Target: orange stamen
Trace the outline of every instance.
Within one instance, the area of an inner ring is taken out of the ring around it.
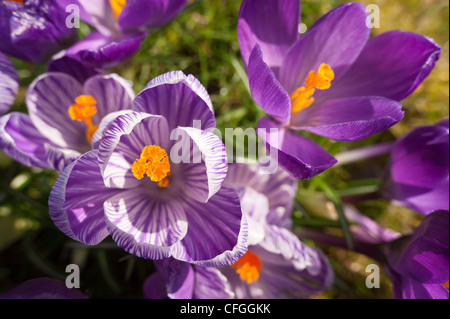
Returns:
[[[76,104],[71,105],[68,110],[68,114],[72,120],[82,121],[87,125],[86,136],[87,140],[91,143],[92,137],[95,132],[98,128],[98,126],[92,124],[92,117],[97,113],[97,109],[94,105],[98,102],[91,96],[85,95],[81,95],[76,98],[75,101]]]
[[[140,180],[146,175],[154,182],[158,182],[158,186],[162,188],[167,187],[170,181],[170,167],[169,158],[165,150],[158,146],[154,145],[150,145],[143,148],[140,158],[135,160],[131,167],[132,172],[135,177]]]
[[[114,17],[117,19],[122,11],[124,6],[126,5],[126,0],[109,0],[111,7],[113,11]]]
[[[235,269],[240,276],[241,280],[247,282],[248,285],[258,280],[262,265],[259,257],[255,254],[248,250],[238,261],[234,263],[231,267]]]

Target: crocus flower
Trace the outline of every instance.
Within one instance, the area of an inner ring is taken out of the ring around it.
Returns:
[[[0,118],[0,148],[3,152],[24,165],[60,171],[74,159],[92,148],[92,137],[103,117],[112,112],[130,108],[134,93],[129,82],[115,74],[93,76],[83,83],[78,82],[75,78],[63,73],[49,72],[41,75],[32,82],[27,90],[26,99],[28,114],[17,112],[9,113]]]
[[[293,132],[298,130],[307,131],[338,141],[352,141],[359,140],[386,129],[397,123],[404,116],[399,101],[409,95],[429,74],[440,54],[440,48],[429,38],[409,32],[393,31],[382,34],[369,40],[370,29],[366,26],[367,15],[365,6],[360,3],[348,3],[338,6],[320,19],[301,37],[297,34],[300,20],[299,0],[244,0],[241,6],[238,23],[238,38],[242,57],[248,74],[250,88],[254,101],[272,118],[264,117],[258,123],[259,135],[266,143],[268,152],[278,149],[278,164],[297,179],[307,179],[322,172],[336,163],[336,160],[314,142]]]
[[[383,195],[387,198],[391,199],[394,203],[411,209],[423,214],[427,214],[432,211],[440,209],[449,210],[449,123],[448,119],[435,125],[427,126],[422,126],[414,129],[398,140],[394,145],[390,153],[390,162],[386,170],[387,175],[385,184],[382,190]]]
[[[77,34],[76,29],[66,27],[66,13],[58,7],[55,0],[4,0],[0,2],[0,52],[27,61],[35,63],[41,63],[45,62],[54,54],[62,49],[66,48],[77,40]]]
[[[277,224],[288,224],[285,219],[289,219],[296,188],[291,177],[280,169],[276,174],[268,175],[259,173],[257,165],[231,164],[224,186],[229,184],[238,190],[243,210],[246,215],[249,229],[248,246],[246,254],[233,264],[218,269],[191,265],[174,260],[167,260],[155,263],[158,270],[147,279],[143,288],[144,296],[148,298],[172,298],[176,299],[197,298],[306,298],[328,289],[333,280],[333,271],[323,253],[302,243],[293,233]],[[249,186],[244,186],[245,179]]]
[[[14,101],[19,87],[18,76],[16,70],[14,66],[8,58],[0,52],[0,116],[7,112]]]
[[[65,55],[77,60],[91,67],[105,69],[116,65],[126,60],[136,53],[143,39],[148,34],[144,31],[162,26],[174,18],[185,6],[187,0],[143,0],[137,1],[115,0],[100,0],[96,1],[84,0],[57,0],[61,8],[70,8],[69,5],[74,5],[78,8],[79,18],[97,29],[65,51]]]
[[[449,299],[448,287],[449,275],[449,212],[442,210],[433,211],[427,215],[418,228],[411,234],[403,235],[390,229],[383,228],[374,221],[363,215],[351,207],[345,207],[345,212],[348,220],[352,222],[351,229],[355,251],[362,253],[380,262],[387,274],[391,277],[394,287],[394,297],[398,299]],[[346,242],[341,238],[306,229],[301,231],[302,235],[317,242],[346,248]]]
[[[0,299],[88,299],[89,297],[76,288],[67,288],[64,282],[62,281],[50,278],[38,278],[26,281],[9,291],[0,295]]]
[[[221,187],[227,171],[227,161],[225,148],[220,139],[205,129],[215,127],[215,119],[210,98],[204,87],[191,75],[187,76],[180,72],[171,72],[155,78],[137,95],[132,104],[132,111],[103,121],[93,139],[93,143],[98,143],[98,149],[87,152],[64,169],[53,186],[49,200],[50,216],[61,231],[73,239],[94,246],[110,234],[117,245],[128,252],[147,259],[162,259],[171,257],[181,261],[210,266],[220,266],[233,263],[245,253],[247,234],[246,223],[236,191],[228,187]],[[202,124],[199,128],[192,127],[194,119]]]

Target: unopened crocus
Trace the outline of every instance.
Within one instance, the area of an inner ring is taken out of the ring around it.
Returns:
[[[396,204],[406,207],[425,215],[432,211],[440,209],[449,210],[449,123],[448,119],[435,125],[425,126],[418,127],[406,134],[395,143],[390,153],[390,159],[386,171],[386,180],[382,189],[382,192],[385,197],[392,200]]]
[[[139,48],[147,30],[159,27],[169,22],[184,8],[187,0],[143,0],[137,1],[115,0],[100,0],[96,1],[86,0],[57,0],[61,8],[73,12],[74,18],[79,18],[97,29],[66,50],[64,54],[90,67],[105,69],[116,65],[126,60],[135,54]]]
[[[296,188],[292,178],[281,170],[274,174],[268,175],[260,173],[258,165],[238,164],[231,164],[227,178],[224,185],[235,187],[239,193],[243,210],[247,218],[249,230],[247,252],[234,263],[218,269],[209,267],[193,266],[174,260],[161,261],[156,263],[158,271],[150,276],[143,286],[144,296],[148,298],[171,298],[175,299],[200,298],[306,298],[317,294],[329,288],[334,278],[332,269],[323,253],[302,243],[294,234],[282,225],[288,225]],[[248,186],[243,183],[246,179]]]
[[[26,99],[28,114],[17,112],[9,113],[0,118],[0,149],[6,154],[22,164],[29,166],[60,171],[77,157],[86,152],[92,148],[92,138],[102,118],[110,113],[130,108],[134,93],[129,82],[115,74],[93,76],[83,83],[80,82],[68,74],[53,72],[49,72],[41,75],[32,82],[27,90]]]
[[[157,260],[172,257],[180,261],[209,266],[221,266],[234,263],[245,252],[247,236],[246,220],[243,216],[238,194],[231,187],[221,187],[226,175],[228,166],[225,148],[221,140],[206,129],[215,127],[215,119],[212,105],[208,93],[195,77],[178,72],[170,72],[154,79],[137,95],[132,104],[132,111],[103,121],[93,139],[93,143],[98,143],[98,149],[87,152],[71,164],[61,173],[52,189],[49,200],[50,216],[61,231],[73,239],[89,245],[96,245],[110,234],[117,245],[128,252],[142,258]],[[191,127],[195,120],[202,125],[198,128]]]
[[[74,43],[77,39],[77,33],[76,29],[67,27],[66,22],[67,13],[58,6],[55,0],[4,0],[0,2],[0,52],[25,61],[29,61],[35,63],[45,63],[52,55]]]
[[[368,16],[365,6],[360,3],[346,3],[337,7],[318,20],[303,36],[299,36],[300,10],[299,0],[243,0],[238,21],[238,38],[242,57],[247,71],[251,93],[256,104],[260,106],[269,117],[263,117],[258,124],[258,135],[266,142],[268,153],[278,151],[278,164],[298,179],[308,179],[322,172],[335,164],[336,160],[314,142],[296,133],[296,131],[307,131],[336,141],[356,141],[382,131],[397,123],[404,115],[399,102],[414,91],[431,71],[442,50],[428,37],[408,32],[394,31],[384,33],[369,40],[370,30],[366,24]]]
[[[8,111],[13,103],[16,97],[19,87],[18,76],[15,68],[11,61],[3,54],[0,51],[0,115],[2,115]]]
[[[65,282],[60,280],[43,277],[45,278],[40,278],[28,280],[22,283],[16,287],[4,293],[0,294],[0,299],[88,299],[89,297],[77,288],[68,288]]]

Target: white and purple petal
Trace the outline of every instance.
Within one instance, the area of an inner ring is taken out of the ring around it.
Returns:
[[[0,115],[2,115],[8,111],[10,107],[14,102],[19,88],[18,76],[15,68],[11,61],[0,51]]]

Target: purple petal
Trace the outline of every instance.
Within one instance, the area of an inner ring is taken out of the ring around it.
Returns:
[[[192,141],[193,145],[189,148],[188,161],[184,158],[187,154],[178,155],[175,151],[179,149],[174,145],[171,150],[169,158],[173,161],[178,157],[180,158],[177,162],[183,160],[182,169],[183,178],[186,185],[186,195],[199,201],[206,202],[219,190],[227,174],[228,167],[226,150],[220,138],[209,132],[190,127],[180,127],[178,132],[183,132],[181,141],[176,143],[184,143]]]
[[[25,52],[21,52],[18,48],[15,47],[12,41],[11,35],[12,35],[10,23],[11,18],[14,12],[21,8],[23,5],[19,3],[11,1],[2,1],[0,4],[0,52],[17,58],[23,60],[28,61],[29,59]]]
[[[393,280],[394,284],[394,295],[396,299],[449,299],[449,290],[440,284],[425,284],[403,276],[397,275],[397,277]]]
[[[0,149],[6,154],[24,165],[46,169],[52,169],[57,171],[61,171],[76,158],[81,154],[77,151],[66,149],[60,147],[41,134],[35,127],[28,115],[21,113],[14,112],[4,115],[0,120]]]
[[[78,81],[78,82],[83,83],[89,78],[96,75],[101,73],[100,71],[92,68],[87,67],[83,64],[74,59],[69,57],[65,55],[65,51],[61,51],[61,52],[54,56],[48,65],[47,72],[61,72],[70,75]]]
[[[166,280],[164,276],[161,272],[155,272],[148,277],[145,281],[143,285],[143,299],[168,299],[166,285]]]
[[[169,135],[166,120],[162,117],[144,113],[132,112],[118,116],[104,133],[99,146],[99,163],[106,187],[123,188],[132,188],[148,181],[146,180],[139,181],[133,174],[131,170],[131,166],[135,160],[139,158],[145,146],[156,145],[169,152]]]
[[[188,230],[188,220],[182,203],[173,198],[166,198],[160,189],[150,193],[145,187],[140,187],[123,191],[119,194],[108,199],[104,204],[105,214],[107,221],[107,225],[112,237],[119,247],[139,257],[149,259],[160,259],[169,257],[172,246],[178,244],[185,237]]]
[[[104,201],[117,194],[119,190],[107,188],[104,186],[97,160],[98,151],[94,150],[84,154],[64,169],[64,171],[60,174],[52,188],[49,198],[49,214],[56,226],[65,234],[73,239],[89,245],[96,245],[109,235],[106,225],[103,205]]]
[[[334,71],[336,79],[340,77],[356,59],[364,47],[370,35],[370,30],[366,25],[366,21],[367,15],[365,6],[360,3],[347,3],[337,7],[321,18],[291,47],[286,56],[283,63],[280,74],[280,80],[283,85],[289,94],[293,93],[298,87],[303,87],[306,78],[311,70],[317,71],[319,67],[322,63],[328,64]]]
[[[105,75],[101,74],[102,75],[97,75],[90,78],[85,82],[83,90],[85,93],[94,97],[96,101],[97,113],[93,116],[92,120],[94,124],[99,124],[102,118],[110,113],[122,110],[131,109],[131,104],[135,95],[130,82],[116,74],[109,74]]]
[[[170,131],[179,126],[194,127],[200,129],[215,128],[214,110],[208,93],[199,81],[192,75],[186,76],[182,71],[176,71],[167,73],[157,77],[150,81],[140,93],[136,97],[133,103],[133,110],[163,116],[168,120]]]
[[[137,1],[131,1],[126,2],[128,3],[123,8],[118,18],[118,23],[121,30],[134,29],[147,29],[160,27],[173,19],[186,5],[186,0],[159,0]]]
[[[289,95],[278,81],[274,73],[264,61],[262,52],[258,45],[256,45],[250,55],[247,70],[249,81],[250,90],[255,103],[259,106],[269,115],[273,117],[282,124],[286,124],[289,122],[291,114],[291,103]]]
[[[0,51],[0,116],[7,112],[12,104],[13,104],[19,88],[18,76],[14,66],[10,60],[4,55]]]
[[[158,273],[160,273],[164,279],[165,284],[165,288],[167,295],[170,299],[193,299],[193,293],[196,282],[195,273],[193,268],[190,264],[178,261],[171,258],[160,260],[154,262],[158,270]]]
[[[89,67],[96,69],[107,69],[116,66],[132,57],[138,50],[142,41],[147,34],[144,32],[129,33],[118,36],[106,36],[97,32],[91,32],[89,35],[66,50],[66,55]]]
[[[64,148],[68,148],[80,151],[85,151],[91,149],[85,135],[86,128],[85,124],[79,121],[75,121],[70,118],[68,111],[69,107],[75,103],[75,99],[82,94],[82,88],[79,82],[67,74],[59,73],[45,73],[33,81],[28,88],[26,99],[27,105],[31,119],[36,127],[43,135],[56,144]]]
[[[38,279],[27,280],[6,293],[0,295],[0,299],[88,299],[89,297],[76,288],[67,288],[66,284],[63,281],[50,278],[36,278]]]
[[[390,165],[386,168],[390,178],[384,187],[383,194],[396,202],[419,212],[425,215],[436,209],[448,209],[449,205],[449,197],[448,193],[449,187],[449,133],[448,122],[432,126],[424,126],[416,128],[401,138],[395,145],[391,152]]]
[[[449,224],[449,211],[436,211],[426,217],[421,224],[412,235],[403,237],[400,239],[389,244],[386,253],[390,267],[400,274],[407,277],[422,283],[441,284],[449,281],[449,238],[448,234]]]
[[[233,298],[234,295],[232,291],[230,291],[228,283],[226,278],[218,269],[211,267],[194,266],[195,272],[195,278],[194,299],[226,299]]]
[[[349,98],[330,100],[323,103],[314,104],[293,116],[291,124],[292,129],[309,131],[315,134],[339,141],[354,141],[366,138],[373,134],[386,130],[400,121],[404,115],[401,104],[392,100],[380,97],[359,97],[355,98]]]
[[[291,132],[282,128],[267,118],[262,118],[258,124],[258,135],[266,144],[267,150],[271,158],[277,161],[278,165],[294,178],[300,180],[305,179],[309,179],[321,173],[330,167],[336,164],[337,160],[335,159],[325,151],[321,147],[311,140]]]
[[[239,198],[235,190],[223,186],[207,203],[201,203],[186,198],[185,209],[189,226],[188,231],[184,239],[175,245],[172,250],[172,256],[176,259],[204,266],[219,267],[232,264],[238,260],[247,250],[247,224],[242,212]]]
[[[330,91],[323,94],[327,99],[340,97],[363,96],[381,96],[399,101],[410,95],[425,78],[429,75],[440,55],[441,50],[433,40],[424,36],[408,32],[396,31],[390,31],[382,34],[370,40],[358,58],[344,76],[332,84]]]
[[[249,62],[249,58],[255,46],[259,46],[264,56],[264,60],[271,69],[277,74],[279,68],[282,64],[285,55],[289,48],[298,38],[298,26],[300,23],[300,5],[299,1],[293,0],[266,0],[263,2],[259,0],[244,0],[241,5],[238,20],[238,24],[237,28],[239,44],[244,64],[247,66]]]

